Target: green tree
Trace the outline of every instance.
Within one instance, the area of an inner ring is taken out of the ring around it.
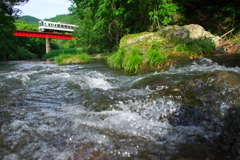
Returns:
[[[202,26],[207,30],[212,32],[213,33],[218,34],[222,34],[234,28],[235,29],[235,33],[240,33],[240,8],[239,1],[235,0],[174,0],[174,2],[179,4],[180,10],[179,10],[182,14],[184,18],[185,19],[181,22],[184,24],[194,23]]]
[[[16,47],[13,46],[15,45],[14,36],[11,34],[14,32],[15,28],[14,22],[16,17],[19,15],[17,14],[21,11],[18,9],[14,8],[14,6],[20,5],[25,3],[29,0],[1,0],[0,3],[0,60],[7,59],[9,54],[12,52],[16,51]]]
[[[74,14],[79,21],[78,27],[75,34],[80,44],[90,48],[94,46],[101,49],[108,48],[112,48],[113,46],[118,44],[122,36],[132,33],[136,33],[146,31],[153,31],[157,29],[162,26],[172,23],[174,19],[174,15],[177,14],[177,5],[170,0],[141,0],[137,1],[131,0],[72,0],[73,4],[70,9]]]

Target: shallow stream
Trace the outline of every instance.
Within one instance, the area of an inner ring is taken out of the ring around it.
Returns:
[[[229,152],[224,152],[215,145],[213,139],[219,136],[220,132],[218,129],[210,129],[194,123],[189,123],[185,125],[174,121],[174,123],[169,121],[168,117],[181,114],[180,107],[182,105],[181,98],[171,94],[160,96],[162,92],[177,83],[182,83],[193,77],[206,73],[217,71],[230,71],[240,75],[240,67],[227,67],[213,62],[209,59],[203,58],[197,61],[193,61],[189,64],[180,68],[173,68],[169,71],[135,75],[131,75],[111,69],[107,66],[104,60],[96,59],[90,63],[85,65],[80,65],[58,66],[54,64],[47,64],[44,62],[19,61],[13,62],[4,62],[0,63],[0,159],[8,160],[27,159],[39,159],[46,160],[50,159],[63,160],[94,159],[161,159],[165,160],[176,159],[225,159],[232,156]],[[158,78],[160,83],[153,85],[149,79]],[[227,102],[221,101],[222,108],[228,108]]]

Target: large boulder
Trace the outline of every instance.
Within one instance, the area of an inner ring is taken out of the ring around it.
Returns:
[[[156,32],[143,32],[141,33],[128,35],[123,37],[120,42],[120,49],[115,55],[111,57],[109,61],[111,66],[123,69],[128,72],[135,73],[141,72],[164,71],[174,67],[175,68],[181,66],[189,59],[192,59],[201,56],[206,53],[210,53],[215,51],[215,46],[217,43],[218,38],[210,33],[205,31],[204,28],[199,25],[193,24],[182,26],[167,26]]]
[[[215,36],[209,32],[205,30],[202,26],[195,24],[189,24],[191,25],[186,25],[182,27],[178,26],[169,26],[165,27],[157,32],[146,32],[124,36],[121,40],[120,45],[120,47],[131,46],[135,46],[144,50],[148,47],[146,46],[153,44],[154,42],[158,42],[166,45],[169,44],[176,44],[179,42],[188,42],[195,39],[198,39],[203,38],[201,39],[207,38],[211,39],[216,46],[219,45],[219,40],[222,39],[218,36]]]

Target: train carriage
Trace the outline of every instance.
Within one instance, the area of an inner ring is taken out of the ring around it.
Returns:
[[[41,20],[40,22],[39,20],[39,25],[38,30],[44,32],[62,32],[62,33],[66,32],[70,33],[73,32],[75,27],[77,27],[76,25],[70,24],[59,22],[54,22]]]

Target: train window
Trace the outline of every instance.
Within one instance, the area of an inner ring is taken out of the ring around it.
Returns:
[[[41,20],[39,23],[39,26],[43,26],[44,24],[43,20],[42,22]]]

